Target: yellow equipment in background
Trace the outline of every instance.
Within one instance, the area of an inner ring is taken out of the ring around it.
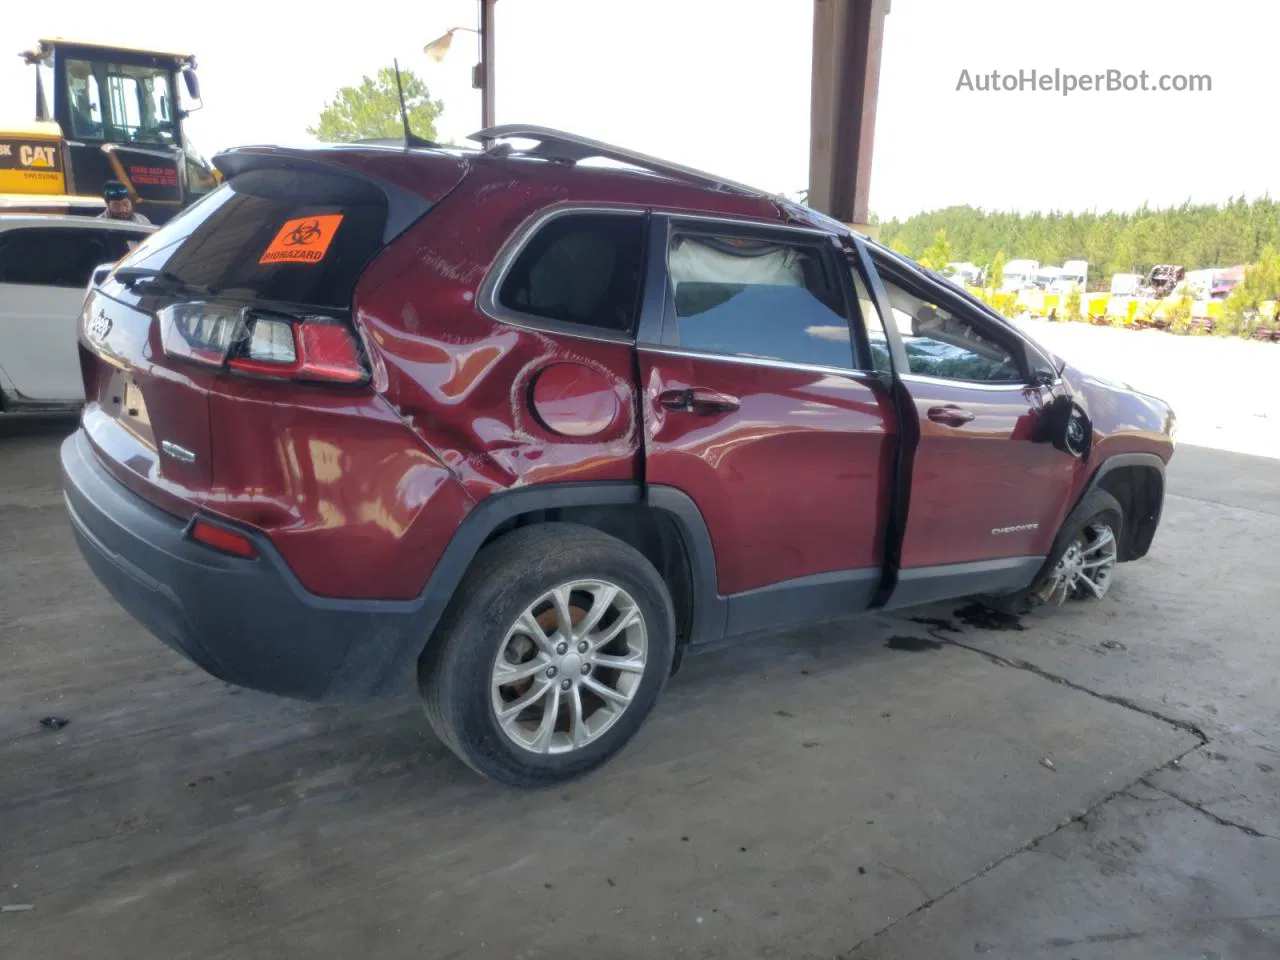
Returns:
[[[0,193],[33,194],[65,193],[65,176],[63,168],[62,133],[58,124],[47,121],[37,121],[10,127],[0,133]]]
[[[36,47],[20,54],[35,69],[36,119],[0,125],[0,211],[97,213],[103,209],[102,191],[109,180],[124,182],[139,212],[159,224],[216,187],[222,178],[189,141],[182,121],[202,105],[193,54],[110,46],[57,38],[40,40]]]

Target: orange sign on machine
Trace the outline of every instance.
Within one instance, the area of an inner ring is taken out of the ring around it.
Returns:
[[[290,263],[316,264],[322,261],[343,218],[341,214],[303,217],[289,220],[283,225],[259,260],[259,264]]]

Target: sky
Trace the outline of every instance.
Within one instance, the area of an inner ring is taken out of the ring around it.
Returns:
[[[1231,0],[894,0],[887,20],[871,187],[871,209],[884,219],[962,203],[1002,210],[1118,210],[1280,193],[1280,128],[1273,116],[1280,73],[1273,60],[1280,29],[1280,3]],[[498,0],[496,14],[496,120],[560,127],[794,196],[807,182],[813,0]],[[423,56],[422,46],[453,26],[476,26],[476,0],[362,0],[353,18],[323,14],[321,6],[223,0],[200,18],[199,6],[171,5],[162,16],[103,15],[101,2],[62,0],[56,4],[9,4],[0,27],[0,51],[17,52],[45,36],[62,36],[195,52],[205,106],[190,119],[190,135],[206,155],[241,143],[307,143],[306,130],[335,91],[396,58],[420,75],[446,106],[437,133],[459,141],[479,126],[479,96],[469,86],[476,50],[474,35],[460,32],[442,64]],[[1211,93],[976,92],[956,89],[961,76],[1035,69],[1086,74],[1108,70],[1211,75]],[[15,56],[0,59],[0,121],[31,118],[35,72]]]

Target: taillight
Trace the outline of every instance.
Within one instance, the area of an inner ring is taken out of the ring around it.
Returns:
[[[202,303],[178,303],[163,308],[159,313],[162,346],[167,356],[213,367],[223,367],[233,345],[241,335],[244,322],[244,309],[240,307],[219,308],[215,305]]]
[[[167,356],[246,375],[314,382],[361,383],[369,377],[353,333],[345,324],[327,317],[289,316],[242,307],[203,303],[181,303],[166,307],[159,312],[162,345]]]
[[[232,370],[256,375],[285,377],[298,380],[356,383],[365,379],[367,373],[360,359],[354,338],[346,328],[338,324],[309,322],[297,323],[251,316],[248,340],[241,355],[232,357],[228,363]]]

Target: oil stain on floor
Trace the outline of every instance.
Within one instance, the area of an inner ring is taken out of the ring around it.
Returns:
[[[905,652],[922,652],[942,649],[942,642],[929,638],[901,635],[894,635],[887,639],[885,646],[889,649]]]
[[[1026,629],[1019,617],[998,611],[977,603],[972,603],[955,611],[954,615],[963,623],[969,626],[981,629],[1007,631],[1022,631]]]

